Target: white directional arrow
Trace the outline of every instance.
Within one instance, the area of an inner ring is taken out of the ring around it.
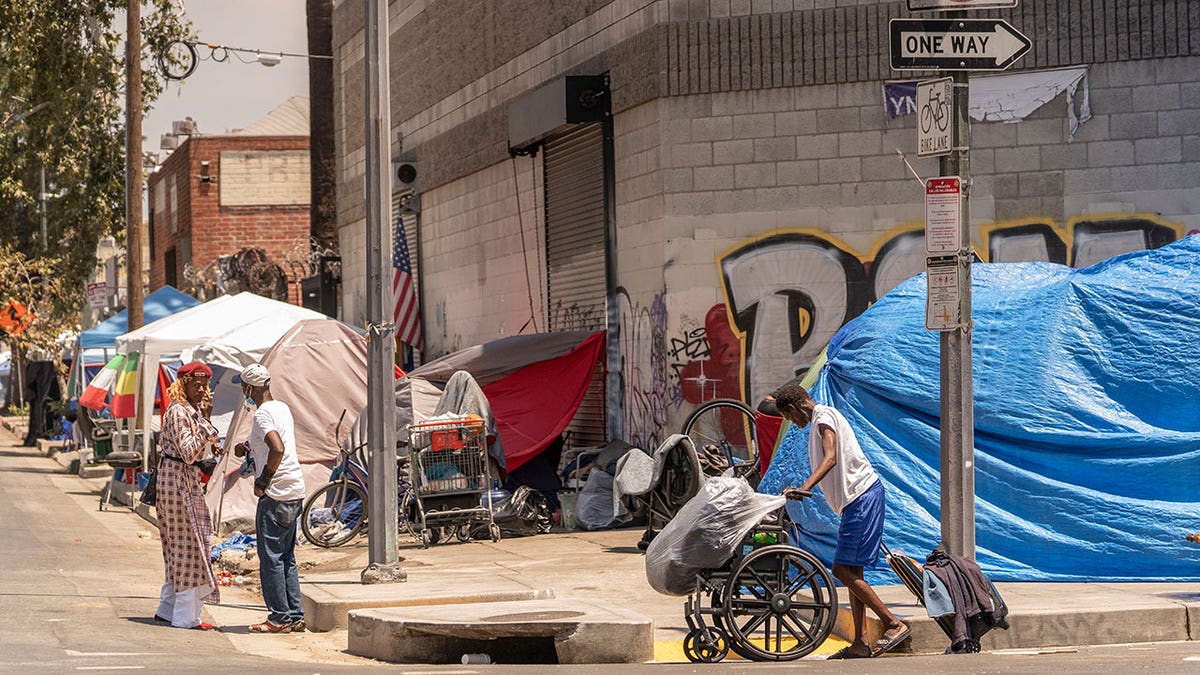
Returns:
[[[899,69],[936,69],[1003,70],[1031,48],[1031,42],[1009,24],[1000,19],[968,20],[922,20],[894,19],[891,28],[892,67]]]

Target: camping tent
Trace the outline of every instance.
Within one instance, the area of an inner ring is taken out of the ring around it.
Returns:
[[[1043,262],[973,265],[976,535],[979,565],[995,579],[1031,581],[1200,581],[1200,548],[1183,543],[1183,534],[1200,526],[1200,362],[1189,347],[1200,333],[1200,236],[1193,235],[1158,249],[1125,254],[1080,270]],[[939,337],[923,327],[927,283],[923,275],[904,282],[836,334],[812,393],[817,402],[832,405],[844,414],[889,492],[884,541],[919,556],[939,542]],[[766,493],[800,483],[809,472],[805,436],[789,428],[759,488]],[[828,559],[836,536],[836,519],[820,498],[792,507],[808,549]]]
[[[294,324],[259,360],[271,371],[271,392],[276,398],[289,404],[294,418],[296,445],[309,495],[329,480],[331,466],[338,452],[334,431],[343,410],[348,411],[342,426],[343,438],[366,404],[366,340],[347,325],[333,320],[304,320]],[[215,475],[224,477],[219,490],[215,476],[209,489],[208,500],[219,530],[221,523],[229,524],[229,528],[252,529],[256,501],[252,491],[252,480],[239,480],[238,469],[241,462],[230,454],[222,460]],[[247,439],[253,414],[239,405],[234,412],[227,438],[235,442]]]
[[[604,334],[578,331],[519,335],[468,348],[421,365],[396,383],[397,433],[403,435],[405,426],[413,420],[421,421],[432,413],[447,381],[458,370],[468,371],[482,388],[490,403],[504,450],[507,471],[513,471],[548,448],[571,422],[590,384],[594,367],[603,354]]]
[[[115,354],[116,338],[128,332],[127,310],[122,310],[114,316],[79,334],[76,343],[76,353],[68,383],[68,398],[75,398]],[[144,324],[148,324],[200,304],[198,300],[168,285],[161,287],[145,297],[143,303]]]
[[[148,325],[165,317],[201,304],[198,300],[170,286],[163,286],[146,296],[143,303],[144,324]],[[82,350],[107,347],[112,349],[116,344],[116,338],[129,332],[127,310],[121,310],[118,314],[79,334],[78,347]]]
[[[238,351],[248,359],[255,360],[287,330],[303,319],[329,319],[323,314],[247,292],[222,296],[205,303],[163,318],[117,338],[117,350],[122,353],[137,353],[143,355],[140,367],[141,401],[151,400],[155,380],[143,375],[156,370],[161,356],[168,354],[181,354],[184,360],[190,359],[192,350],[233,335],[240,336],[241,346]],[[142,428],[150,428],[152,414],[151,405],[141,408]],[[214,416],[232,411],[232,406],[216,407],[222,400],[214,395]],[[256,327],[252,332],[238,332],[251,323]]]

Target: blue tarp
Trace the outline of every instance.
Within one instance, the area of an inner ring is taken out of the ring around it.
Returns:
[[[1159,249],[1125,254],[1080,270],[1049,263],[978,264],[973,267],[977,554],[983,570],[996,580],[1093,581],[1200,581],[1200,547],[1182,540],[1185,533],[1200,529],[1200,361],[1195,352],[1200,333],[1200,236],[1191,236]],[[939,540],[939,337],[924,328],[925,279],[923,274],[903,283],[835,335],[812,396],[844,413],[888,490],[885,542],[921,560]],[[759,490],[772,493],[807,476],[806,432],[791,427],[785,435]],[[804,501],[792,514],[810,536],[802,543],[829,561],[838,522],[822,498]],[[881,562],[872,580],[894,579]]]
[[[164,317],[201,304],[198,300],[170,286],[163,286],[147,296],[143,302],[144,324],[148,324]],[[79,337],[79,347],[83,349],[93,348],[114,347],[116,337],[129,332],[128,327],[127,310],[122,310],[117,314],[92,328],[81,333]]]

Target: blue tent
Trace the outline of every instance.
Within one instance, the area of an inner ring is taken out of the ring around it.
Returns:
[[[170,286],[164,286],[145,297],[143,304],[144,324],[148,324],[167,316],[201,304],[198,300]],[[82,332],[79,337],[79,347],[83,349],[115,347],[115,338],[129,332],[128,325],[127,310],[123,310],[114,316],[92,328]]]
[[[1125,254],[1080,270],[1047,263],[978,264],[973,267],[977,554],[982,568],[997,580],[1060,581],[1200,581],[1200,547],[1183,541],[1183,534],[1200,529],[1200,364],[1194,352],[1200,332],[1200,240],[1196,234],[1159,249]],[[939,542],[939,337],[924,328],[925,277],[906,281],[837,333],[829,345],[828,360],[811,392],[816,400],[842,411],[888,490],[885,542],[920,559]],[[801,482],[808,473],[806,430],[788,428],[759,489],[767,493]],[[837,520],[821,498],[793,506],[793,516],[805,532],[802,544],[828,561],[836,538]],[[881,582],[891,576],[881,564],[871,578]]]

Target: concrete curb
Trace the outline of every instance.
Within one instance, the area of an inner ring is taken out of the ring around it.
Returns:
[[[1200,592],[1181,593],[1179,584],[1159,583],[1084,583],[1070,584],[1011,582],[995,584],[1009,608],[1009,630],[991,630],[981,640],[982,650],[1016,649],[1189,640],[1198,638],[1196,621],[1200,618]],[[875,589],[890,609],[912,628],[912,638],[898,648],[897,653],[942,653],[950,644],[950,639],[903,586],[888,586]],[[848,603],[840,607],[833,634],[848,640],[853,633]],[[868,613],[868,639],[873,642],[882,634],[882,624]],[[1047,597],[1055,598],[1054,607],[1047,606]],[[844,598],[846,589],[839,589],[839,594]]]
[[[553,663],[564,664],[643,663],[654,658],[653,624],[650,619],[625,609],[599,603],[572,599],[512,602],[429,607],[363,609],[350,612],[347,650],[352,654],[393,662],[437,664],[454,663],[464,654],[485,653],[498,663]]]
[[[311,629],[317,631],[327,631],[348,627],[350,611],[361,609],[449,605],[546,600],[557,597],[553,588],[532,588],[505,578],[485,577],[456,577],[454,584],[447,584],[444,578],[422,580],[410,578],[407,583],[363,585],[356,579],[340,575],[335,579],[305,578],[301,586],[302,600],[306,621]]]

